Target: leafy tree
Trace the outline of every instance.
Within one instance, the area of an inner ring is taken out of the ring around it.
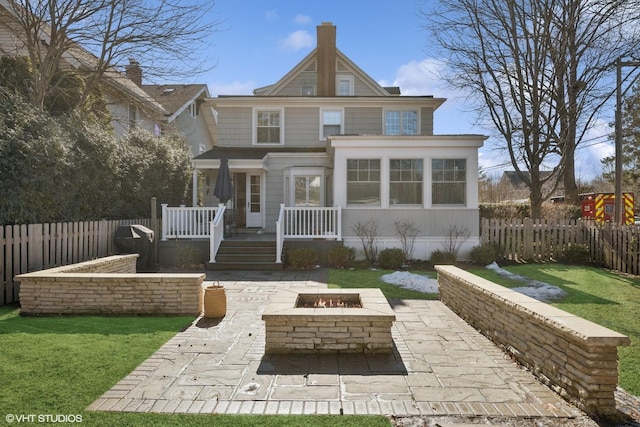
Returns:
[[[64,217],[65,213],[68,186],[65,180],[66,171],[69,167],[68,163],[70,147],[68,132],[47,114],[29,104],[16,94],[0,89],[0,201],[0,223],[22,223],[46,221],[54,221]]]
[[[177,135],[157,137],[146,131],[138,129],[119,140],[99,123],[88,121],[76,114],[64,115],[55,118],[26,101],[15,93],[0,87],[0,224],[31,223],[143,217],[149,215],[149,199],[155,195],[159,202],[177,205],[185,202],[191,178],[191,157],[190,150],[182,137]]]
[[[449,67],[442,76],[451,86],[469,93],[479,107],[481,115],[489,118],[504,141],[516,173],[529,187],[533,218],[541,218],[542,203],[552,195],[562,182],[568,202],[577,203],[578,190],[575,177],[575,150],[598,117],[598,113],[615,91],[610,79],[615,59],[633,52],[640,40],[640,4],[635,0],[596,0],[587,2],[575,0],[526,0],[519,2],[508,0],[440,0],[424,14],[432,34],[433,48],[447,58]],[[551,175],[542,172],[554,170]]]
[[[636,198],[640,196],[640,81],[633,88],[632,92],[624,98],[622,106],[622,151],[621,155],[622,161],[622,175],[623,191],[631,191],[635,193]],[[611,183],[615,183],[615,155],[603,158],[601,161],[604,170],[603,175],[604,179]],[[615,135],[611,134],[609,139],[613,140]]]
[[[119,147],[117,155],[119,159],[117,169],[120,185],[119,191],[122,211],[134,216],[142,216],[148,213],[149,201],[151,197],[156,197],[159,203],[166,203],[172,205],[177,205],[185,203],[190,181],[192,177],[191,154],[189,147],[183,137],[177,134],[173,134],[157,137],[146,131],[138,128],[131,131],[124,137]]]
[[[6,90],[20,95],[26,98],[29,94],[31,86],[31,81],[30,76],[32,72],[31,64],[28,58],[23,56],[16,56],[2,55],[0,58],[0,86]]]

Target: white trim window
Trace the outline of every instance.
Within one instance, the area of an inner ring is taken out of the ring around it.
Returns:
[[[347,205],[360,205],[381,206],[381,163],[380,159],[347,159]]]
[[[336,96],[354,96],[354,75],[336,75]]]
[[[128,107],[128,125],[129,129],[134,129],[137,125],[138,127],[138,107],[134,104],[129,102]]]
[[[344,120],[343,121],[344,114],[342,109],[320,109],[320,139],[325,141],[328,136],[337,135],[343,134]]]
[[[193,102],[188,105],[187,110],[188,115],[193,118],[196,118],[197,114],[197,111],[195,102]]]
[[[274,108],[272,109],[254,109],[254,144],[259,145],[283,145],[283,127],[284,113],[283,109]]]
[[[423,159],[390,159],[389,174],[389,205],[422,205],[423,189]]]
[[[450,205],[466,205],[466,189],[467,185],[466,172],[466,159],[432,159],[432,205]]]
[[[396,136],[405,135],[419,135],[419,111],[414,109],[406,110],[398,110],[384,109],[384,135]]]
[[[312,175],[306,176],[296,175],[294,178],[294,206],[314,207],[318,207],[322,206],[322,175]]]

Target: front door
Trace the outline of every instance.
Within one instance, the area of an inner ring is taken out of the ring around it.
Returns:
[[[262,200],[262,176],[259,174],[248,173],[246,183],[246,227],[263,227]]]

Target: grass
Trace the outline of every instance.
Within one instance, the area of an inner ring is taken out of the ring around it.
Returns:
[[[640,279],[625,276],[599,268],[556,264],[528,264],[504,267],[511,272],[560,287],[568,294],[564,299],[550,303],[554,306],[630,337],[632,345],[618,348],[619,358],[620,386],[632,394],[640,397]],[[500,276],[491,270],[483,269],[473,269],[472,273],[508,287],[522,286],[522,282],[516,282]]]
[[[0,307],[0,376],[2,383],[0,398],[0,414],[80,414],[84,425],[134,426],[256,426],[365,426],[369,427],[390,426],[390,421],[384,417],[354,416],[254,416],[210,415],[127,414],[84,411],[86,407],[124,377],[174,335],[193,321],[191,317],[102,317],[80,316],[48,317],[21,317],[15,307]],[[597,268],[547,264],[509,266],[508,271],[561,287],[568,293],[567,297],[553,305],[629,336],[632,342],[631,347],[620,347],[620,384],[630,393],[640,396],[640,279],[626,277]],[[438,299],[437,295],[408,290],[382,282],[379,277],[392,271],[381,270],[330,270],[329,288],[379,287],[388,299]],[[509,281],[487,269],[474,269],[473,273],[506,286],[521,286],[520,282]],[[434,277],[434,273],[417,273]]]
[[[0,307],[0,374],[2,389],[0,396],[0,415],[59,414],[82,416],[82,425],[111,426],[207,426],[214,424],[218,426],[349,426],[390,426],[390,421],[384,417],[350,416],[263,416],[127,414],[85,411],[85,408],[124,377],[174,335],[194,320],[189,317],[103,317],[81,316],[47,317],[21,317],[15,307]]]
[[[379,288],[388,300],[407,299],[438,300],[438,294],[429,294],[407,289],[394,285],[386,283],[380,279],[383,275],[392,273],[394,271],[361,269],[345,270],[333,269],[329,271],[328,288]],[[415,274],[425,275],[435,279],[435,273],[427,273],[423,271]]]

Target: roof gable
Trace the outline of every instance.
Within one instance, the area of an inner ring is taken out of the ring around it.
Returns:
[[[282,95],[282,92],[303,73],[313,73],[317,74],[317,48],[312,51],[292,69],[277,82],[271,85],[256,89],[253,95],[264,96],[275,96]],[[367,88],[371,91],[370,95],[377,96],[390,96],[392,94],[379,84],[339,50],[337,50],[336,61],[336,71],[338,75],[347,74],[351,75]]]
[[[206,85],[202,84],[164,84],[160,85],[142,85],[142,89],[152,97],[157,102],[163,106],[168,111],[169,115],[166,122],[172,122],[178,116],[191,104],[195,102],[200,97],[208,97],[209,95]]]

